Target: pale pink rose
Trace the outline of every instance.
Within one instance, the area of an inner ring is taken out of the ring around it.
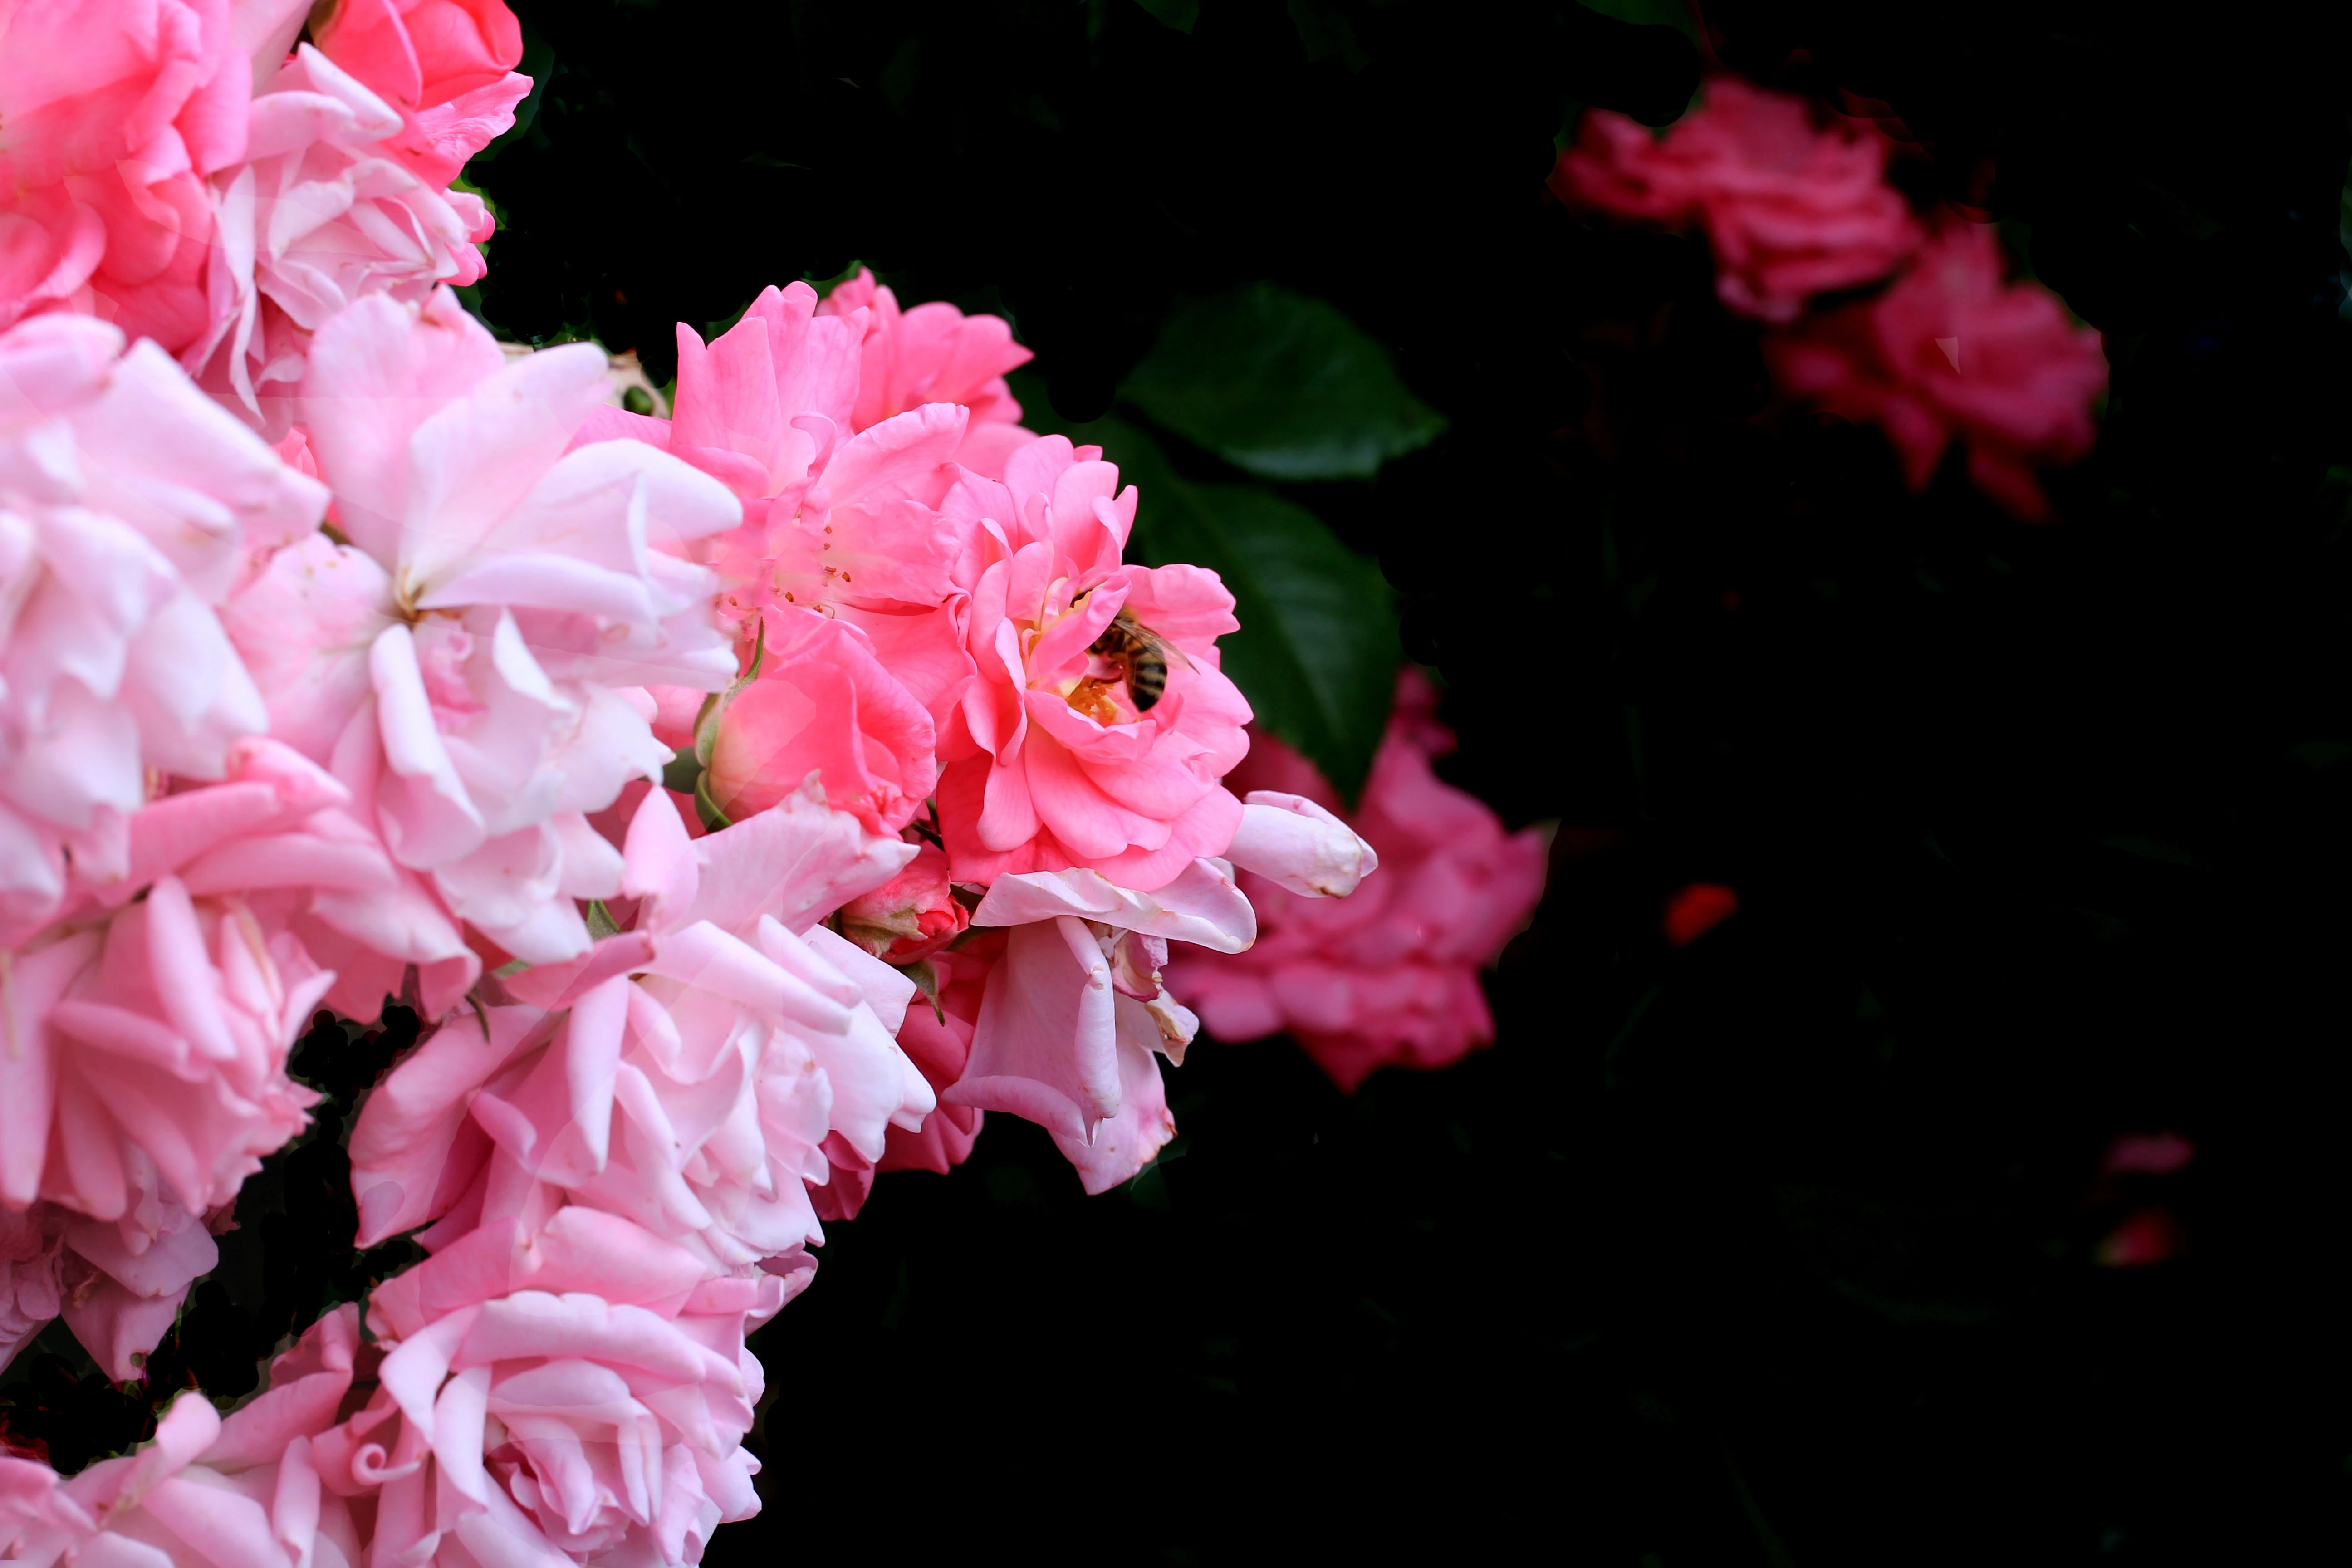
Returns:
[[[60,1300],[59,1260],[65,1227],[78,1217],[51,1205],[37,1204],[23,1211],[0,1204],[0,1369],[5,1369],[21,1347],[58,1314]]]
[[[0,1548],[11,1562],[120,1565],[135,1568],[359,1568],[365,1561],[361,1536],[345,1499],[323,1489],[312,1452],[313,1439],[331,1428],[361,1352],[356,1308],[345,1304],[313,1324],[296,1346],[273,1361],[268,1389],[226,1420],[194,1390],[181,1394],[159,1422],[152,1440],[132,1454],[98,1462],[42,1495],[10,1506],[13,1477],[0,1475]]]
[[[363,1107],[351,1143],[363,1246],[432,1219],[466,1227],[568,1203],[610,1213],[687,1249],[711,1271],[740,1269],[822,1238],[804,1185],[828,1176],[822,1145],[834,1136],[878,1160],[890,1125],[917,1129],[934,1105],[931,1090],[893,1040],[915,985],[815,921],[845,897],[888,879],[912,847],[864,835],[854,820],[800,795],[721,832],[689,840],[668,794],[648,792],[630,829],[621,917],[630,924],[583,960],[519,974],[505,987],[522,1005],[489,1008],[487,1041],[478,1018],[461,1013],[402,1064]]]
[[[928,403],[960,404],[969,410],[970,423],[955,460],[976,472],[1001,478],[1003,457],[1034,436],[1017,426],[1023,413],[1003,377],[1034,356],[1013,341],[1010,325],[998,316],[968,316],[950,304],[933,300],[902,311],[893,290],[877,283],[871,271],[861,268],[856,277],[835,287],[819,308],[820,314],[846,317],[863,310],[866,322],[852,426],[859,431]]]
[[[232,1199],[243,1179],[305,1124],[311,1093],[284,1077],[286,1055],[332,981],[284,930],[269,930],[240,895],[194,898],[178,876],[163,876],[138,900],[102,921],[52,932],[12,954],[5,1009],[15,1047],[0,1067],[0,1200],[19,1207],[43,1196],[96,1219],[121,1223],[133,1250],[155,1234],[154,1205],[169,1200],[198,1214]]]
[[[1874,125],[1843,119],[1823,126],[1805,100],[1719,76],[1707,81],[1703,101],[1661,138],[1621,114],[1588,110],[1578,142],[1560,155],[1550,186],[1564,203],[1630,220],[1704,226],[1717,258],[1718,295],[1729,309],[1769,321],[1793,321],[1812,295],[1869,283],[1892,273],[1921,242],[1922,231],[1901,195],[1883,179],[1892,143]]]
[[[347,794],[320,770],[275,742],[256,737],[237,744],[229,782],[187,789],[148,805],[131,817],[121,875],[81,887],[64,923],[12,960],[8,1023],[24,1047],[0,1074],[18,1101],[0,1115],[0,1227],[33,1191],[58,1201],[27,1211],[58,1237],[65,1318],[99,1363],[126,1379],[172,1321],[190,1283],[215,1265],[213,1241],[189,1213],[226,1203],[255,1162],[301,1126],[308,1093],[283,1079],[284,1055],[317,1002],[349,992],[338,1005],[354,1016],[372,1017],[410,962],[419,965],[425,993],[462,992],[479,970],[454,927],[346,809]],[[210,950],[158,951],[157,932],[184,913],[216,928]],[[351,985],[317,968],[320,956],[353,964]],[[61,972],[95,942],[97,954],[57,993]]]
[[[1240,881],[1259,918],[1258,941],[1249,951],[1226,955],[1187,952],[1169,963],[1166,983],[1214,1036],[1235,1042],[1287,1031],[1347,1089],[1381,1066],[1443,1067],[1494,1037],[1478,974],[1530,915],[1543,890],[1547,845],[1538,829],[1508,834],[1488,806],[1436,778],[1430,760],[1451,747],[1451,737],[1433,722],[1434,692],[1410,669],[1400,679],[1398,706],[1350,826],[1378,852],[1378,866],[1346,900],[1301,896],[1264,877],[1244,872]],[[1262,732],[1235,779],[1339,808],[1339,798],[1308,762]]]
[[[915,962],[929,973],[931,994],[911,1001],[898,1027],[898,1043],[934,1091],[943,1092],[963,1075],[988,977],[1003,956],[1006,942],[1002,931],[974,931],[971,940],[952,952],[937,947]],[[828,1138],[822,1150],[833,1168],[829,1180],[810,1191],[816,1215],[825,1221],[855,1219],[868,1197],[877,1173],[919,1169],[944,1174],[969,1157],[985,1117],[979,1109],[943,1102],[915,1130],[895,1122],[887,1129],[885,1150],[878,1160],[868,1159],[837,1135]],[[903,910],[909,893],[923,898],[943,859],[925,872],[919,858],[901,877],[866,899],[885,901],[880,908]],[[867,945],[890,939],[889,928],[855,925],[848,914],[868,901],[861,898],[844,907],[844,932]],[[938,850],[926,847],[924,857],[938,857]],[[961,919],[962,905],[949,900]]]
[[[285,1076],[287,1053],[331,982],[289,933],[267,925],[240,896],[194,898],[179,877],[165,875],[113,916],[54,930],[10,956],[4,1019],[15,1047],[0,1064],[0,1205],[23,1210],[39,1198],[72,1214],[59,1258],[62,1314],[99,1363],[118,1379],[138,1377],[137,1361],[170,1325],[191,1280],[212,1268],[216,1253],[197,1215],[232,1201],[244,1179],[305,1125],[314,1095]]]
[[[425,874],[449,910],[519,959],[547,963],[583,953],[591,940],[574,900],[616,893],[621,857],[586,823],[632,779],[656,776],[672,755],[651,733],[646,683],[725,686],[735,661],[711,620],[711,574],[682,557],[690,543],[734,525],[739,506],[720,485],[642,442],[607,441],[566,452],[572,434],[603,398],[605,356],[589,344],[553,349],[511,362],[445,289],[420,308],[371,295],[331,321],[315,337],[299,405],[348,545],[319,538],[280,553],[228,609],[229,629],[268,707],[271,731],[372,800],[376,825],[397,862]]]
[[[513,71],[524,49],[519,22],[501,0],[338,0],[313,33],[320,51],[400,113],[400,132],[386,139],[385,149],[436,189],[446,188],[468,159],[512,125],[514,108],[530,89],[531,80]]]
[[[1171,941],[1202,944],[1225,953],[1247,949],[1255,934],[1255,916],[1223,862],[1203,859],[1150,894],[1134,892],[1087,868],[1000,876],[971,916],[976,927],[1009,927],[966,1028],[917,1025],[916,1037],[933,1072],[955,1077],[940,1093],[942,1104],[1018,1114],[1046,1128],[1094,1193],[1132,1177],[1173,1134],[1156,1057],[1180,1063],[1198,1021],[1163,990],[1160,974]],[[961,1150],[907,1150],[910,1165],[961,1156]]]
[[[58,315],[26,321],[0,338],[0,945],[16,946],[54,913],[67,891],[69,868],[87,879],[120,873],[127,819],[147,799],[151,773],[215,780],[225,773],[232,742],[266,726],[268,714],[215,613],[259,550],[275,548],[314,529],[326,495],[196,390],[152,342],[125,350],[118,330],[89,318]]]
[[[740,1446],[763,1388],[759,1362],[742,1345],[745,1324],[774,1311],[785,1290],[780,1279],[707,1280],[679,1301],[623,1305],[583,1291],[520,1290],[411,1326],[373,1312],[371,1324],[388,1347],[369,1404],[311,1446],[325,1489],[342,1496],[375,1495],[371,1563],[430,1563],[441,1568],[572,1562],[667,1565],[696,1563],[718,1523],[756,1514],[755,1461]]]
[[[252,69],[244,48],[266,13],[272,21],[284,5],[211,0],[19,0],[0,15],[0,328],[34,310],[63,305],[114,320],[132,337],[150,336],[175,353],[207,324],[201,269],[213,228],[205,179],[242,156]]]
[[[1223,854],[1242,817],[1241,804],[1219,782],[1247,752],[1248,703],[1218,668],[1215,637],[1236,627],[1231,597],[1213,573],[1192,566],[1147,569],[1120,562],[1138,500],[1134,487],[1118,489],[1117,467],[1057,436],[1038,438],[1011,455],[1003,484],[966,473],[942,505],[967,530],[959,575],[971,591],[968,647],[978,670],[940,739],[943,769],[935,797],[953,876],[983,884],[1007,874],[1091,868],[1126,887],[1148,892],[1174,879],[1201,857]],[[1115,663],[1088,650],[1123,610],[1171,647],[1165,689],[1148,713],[1139,713]]]
[[[875,833],[896,834],[920,811],[937,779],[934,725],[922,706],[883,666],[866,634],[847,622],[793,606],[771,605],[761,616],[764,638],[758,677],[732,696],[720,715],[709,763],[709,795],[732,820],[767,809],[816,774],[832,806],[851,813]]]
[[[1255,790],[1245,796],[1243,817],[1224,857],[1239,869],[1255,874],[1297,896],[1312,898],[1347,898],[1378,866],[1377,851],[1338,816],[1312,799],[1281,791]]]
[[[446,177],[424,177],[391,152],[404,127],[400,113],[307,43],[253,101],[247,157],[213,180],[218,230],[203,282],[207,293],[206,331],[190,338],[182,360],[214,391],[278,434],[303,371],[310,334],[357,298],[378,293],[419,305],[441,284],[464,285],[479,280],[485,266],[478,246],[491,232],[491,218],[478,196],[446,189]]]
[[[839,910],[841,933],[893,965],[910,965],[929,959],[969,927],[971,916],[967,906],[954,896],[947,872],[946,858],[940,849],[925,844],[899,874],[880,888],[850,900]]]
[[[1927,487],[1954,439],[1965,444],[1969,478],[1995,501],[2021,519],[2044,520],[2051,510],[2034,470],[2079,461],[2096,442],[2095,406],[2106,389],[2108,370],[2098,331],[2073,322],[2056,297],[2034,282],[2008,283],[1998,238],[1990,226],[1948,220],[1894,286],[1879,296],[1767,337],[1763,347],[1776,379],[1787,391],[1833,415],[1880,426],[1895,449],[1906,483],[1916,491]]]

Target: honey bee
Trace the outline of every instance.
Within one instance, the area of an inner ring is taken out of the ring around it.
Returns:
[[[1152,708],[1164,692],[1171,658],[1189,668],[1189,662],[1181,653],[1123,608],[1089,647],[1088,652],[1118,661],[1124,679],[1136,711],[1139,715]]]

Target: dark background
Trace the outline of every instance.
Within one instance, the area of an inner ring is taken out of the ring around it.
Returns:
[[[1440,668],[1464,748],[1447,770],[1513,821],[1562,821],[1550,899],[1495,978],[1498,1047],[1444,1075],[1384,1075],[1343,1100],[1286,1044],[1201,1047],[1170,1082],[1184,1138],[1135,1189],[1088,1201],[1041,1132],[996,1117],[967,1169],[886,1178],[863,1218],[834,1228],[817,1284],[758,1341],[771,1377],[763,1519],[720,1531],[712,1563],[964,1549],[1208,1562],[1283,1543],[1386,1556],[1489,1549],[1627,1565],[2346,1560],[2345,1006],[2352,415],[2341,275],[2352,11],[2282,6],[2173,28],[2123,5],[1727,5],[1706,16],[1721,58],[1761,79],[1890,117],[1918,147],[1895,177],[2000,221],[2014,256],[2105,333],[2114,378],[2098,455],[2052,482],[2062,521],[2021,526],[1978,498],[1955,466],[1913,499],[1874,431],[1822,426],[1769,405],[1752,330],[1719,311],[1702,243],[1586,226],[1541,196],[1557,139],[1580,101],[1671,120],[1699,68],[1685,36],[1570,6],[1061,0],[853,6],[517,0],[547,83],[528,126],[472,173],[504,215],[478,309],[512,335],[589,331],[670,375],[673,322],[723,323],[762,285],[872,265],[901,294],[1006,313],[1051,391],[1037,423],[1098,416],[1179,300],[1263,277],[1332,300],[1384,344],[1451,433],[1370,482],[1287,488],[1381,563],[1403,599],[1406,649]],[[1661,900],[1693,879],[1735,885],[1741,913],[1686,950],[1661,942]],[[2174,1215],[2185,1250],[2151,1268],[2099,1268],[2096,1241],[2142,1205]],[[2173,1128],[2199,1145],[2179,1175],[2100,1181],[2111,1137]]]
[[[1541,196],[1556,140],[1585,102],[1670,121],[1698,76],[1685,34],[1577,8],[1352,0],[1049,0],[873,5],[518,0],[541,88],[517,132],[469,171],[503,217],[475,308],[509,336],[593,335],[671,375],[673,322],[724,323],[763,285],[873,266],[907,303],[935,297],[1009,316],[1050,389],[1034,425],[1095,418],[1181,301],[1264,277],[1330,300],[1383,344],[1450,433],[1367,482],[1285,487],[1381,563],[1403,602],[1405,651],[1437,667],[1464,748],[1444,768],[1513,822],[1560,821],[1549,900],[1494,977],[1498,1047],[1441,1075],[1381,1074],[1344,1100],[1287,1044],[1201,1045],[1170,1083],[1183,1137],[1135,1184],[1090,1201],[1041,1131],[1000,1116],[955,1176],[891,1175],[825,1249],[817,1284],[755,1342],[769,1371],[761,1520],[719,1531],[714,1565],[963,1551],[1186,1563],[1287,1550],[1653,1565],[2343,1562],[2352,1545],[2343,1268],[2347,1014],[2352,443],[2338,205],[2352,149],[2352,10],[2315,5],[2209,14],[2193,27],[2116,4],[1709,5],[1704,37],[1732,68],[1887,120],[1914,147],[1894,177],[2000,224],[2013,258],[2105,332],[2114,379],[2097,455],[2050,481],[2062,520],[2022,526],[1976,496],[1956,465],[1910,497],[1880,437],[1774,405],[1750,329],[1717,309],[1703,243],[1587,225]],[[351,1223],[331,1129],[403,1035],[352,1048],[321,1037],[295,1064],[331,1090],[327,1126],[257,1180],[258,1217],[187,1319],[208,1388],[379,1263],[303,1246]],[[72,1369],[27,1352],[0,1400],[9,1429],[101,1453],[128,1436],[64,1432]],[[1693,879],[1736,886],[1740,912],[1686,949],[1661,939],[1663,900]],[[2179,1174],[2101,1178],[2112,1137],[2171,1128],[2198,1145]],[[2149,1268],[2101,1268],[2099,1239],[2147,1208],[2171,1215],[2182,1250]],[[1235,478],[1179,443],[1189,475]]]

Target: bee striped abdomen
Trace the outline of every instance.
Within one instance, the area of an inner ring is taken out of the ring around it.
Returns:
[[[1161,640],[1122,611],[1089,647],[1089,653],[1118,659],[1123,668],[1125,682],[1138,715],[1151,709],[1163,695],[1169,673],[1167,658]]]

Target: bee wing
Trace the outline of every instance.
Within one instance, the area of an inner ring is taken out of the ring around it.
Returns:
[[[1187,668],[1192,668],[1190,659],[1180,649],[1123,610],[1118,618],[1119,622],[1139,645],[1150,650],[1164,661],[1170,661]]]

